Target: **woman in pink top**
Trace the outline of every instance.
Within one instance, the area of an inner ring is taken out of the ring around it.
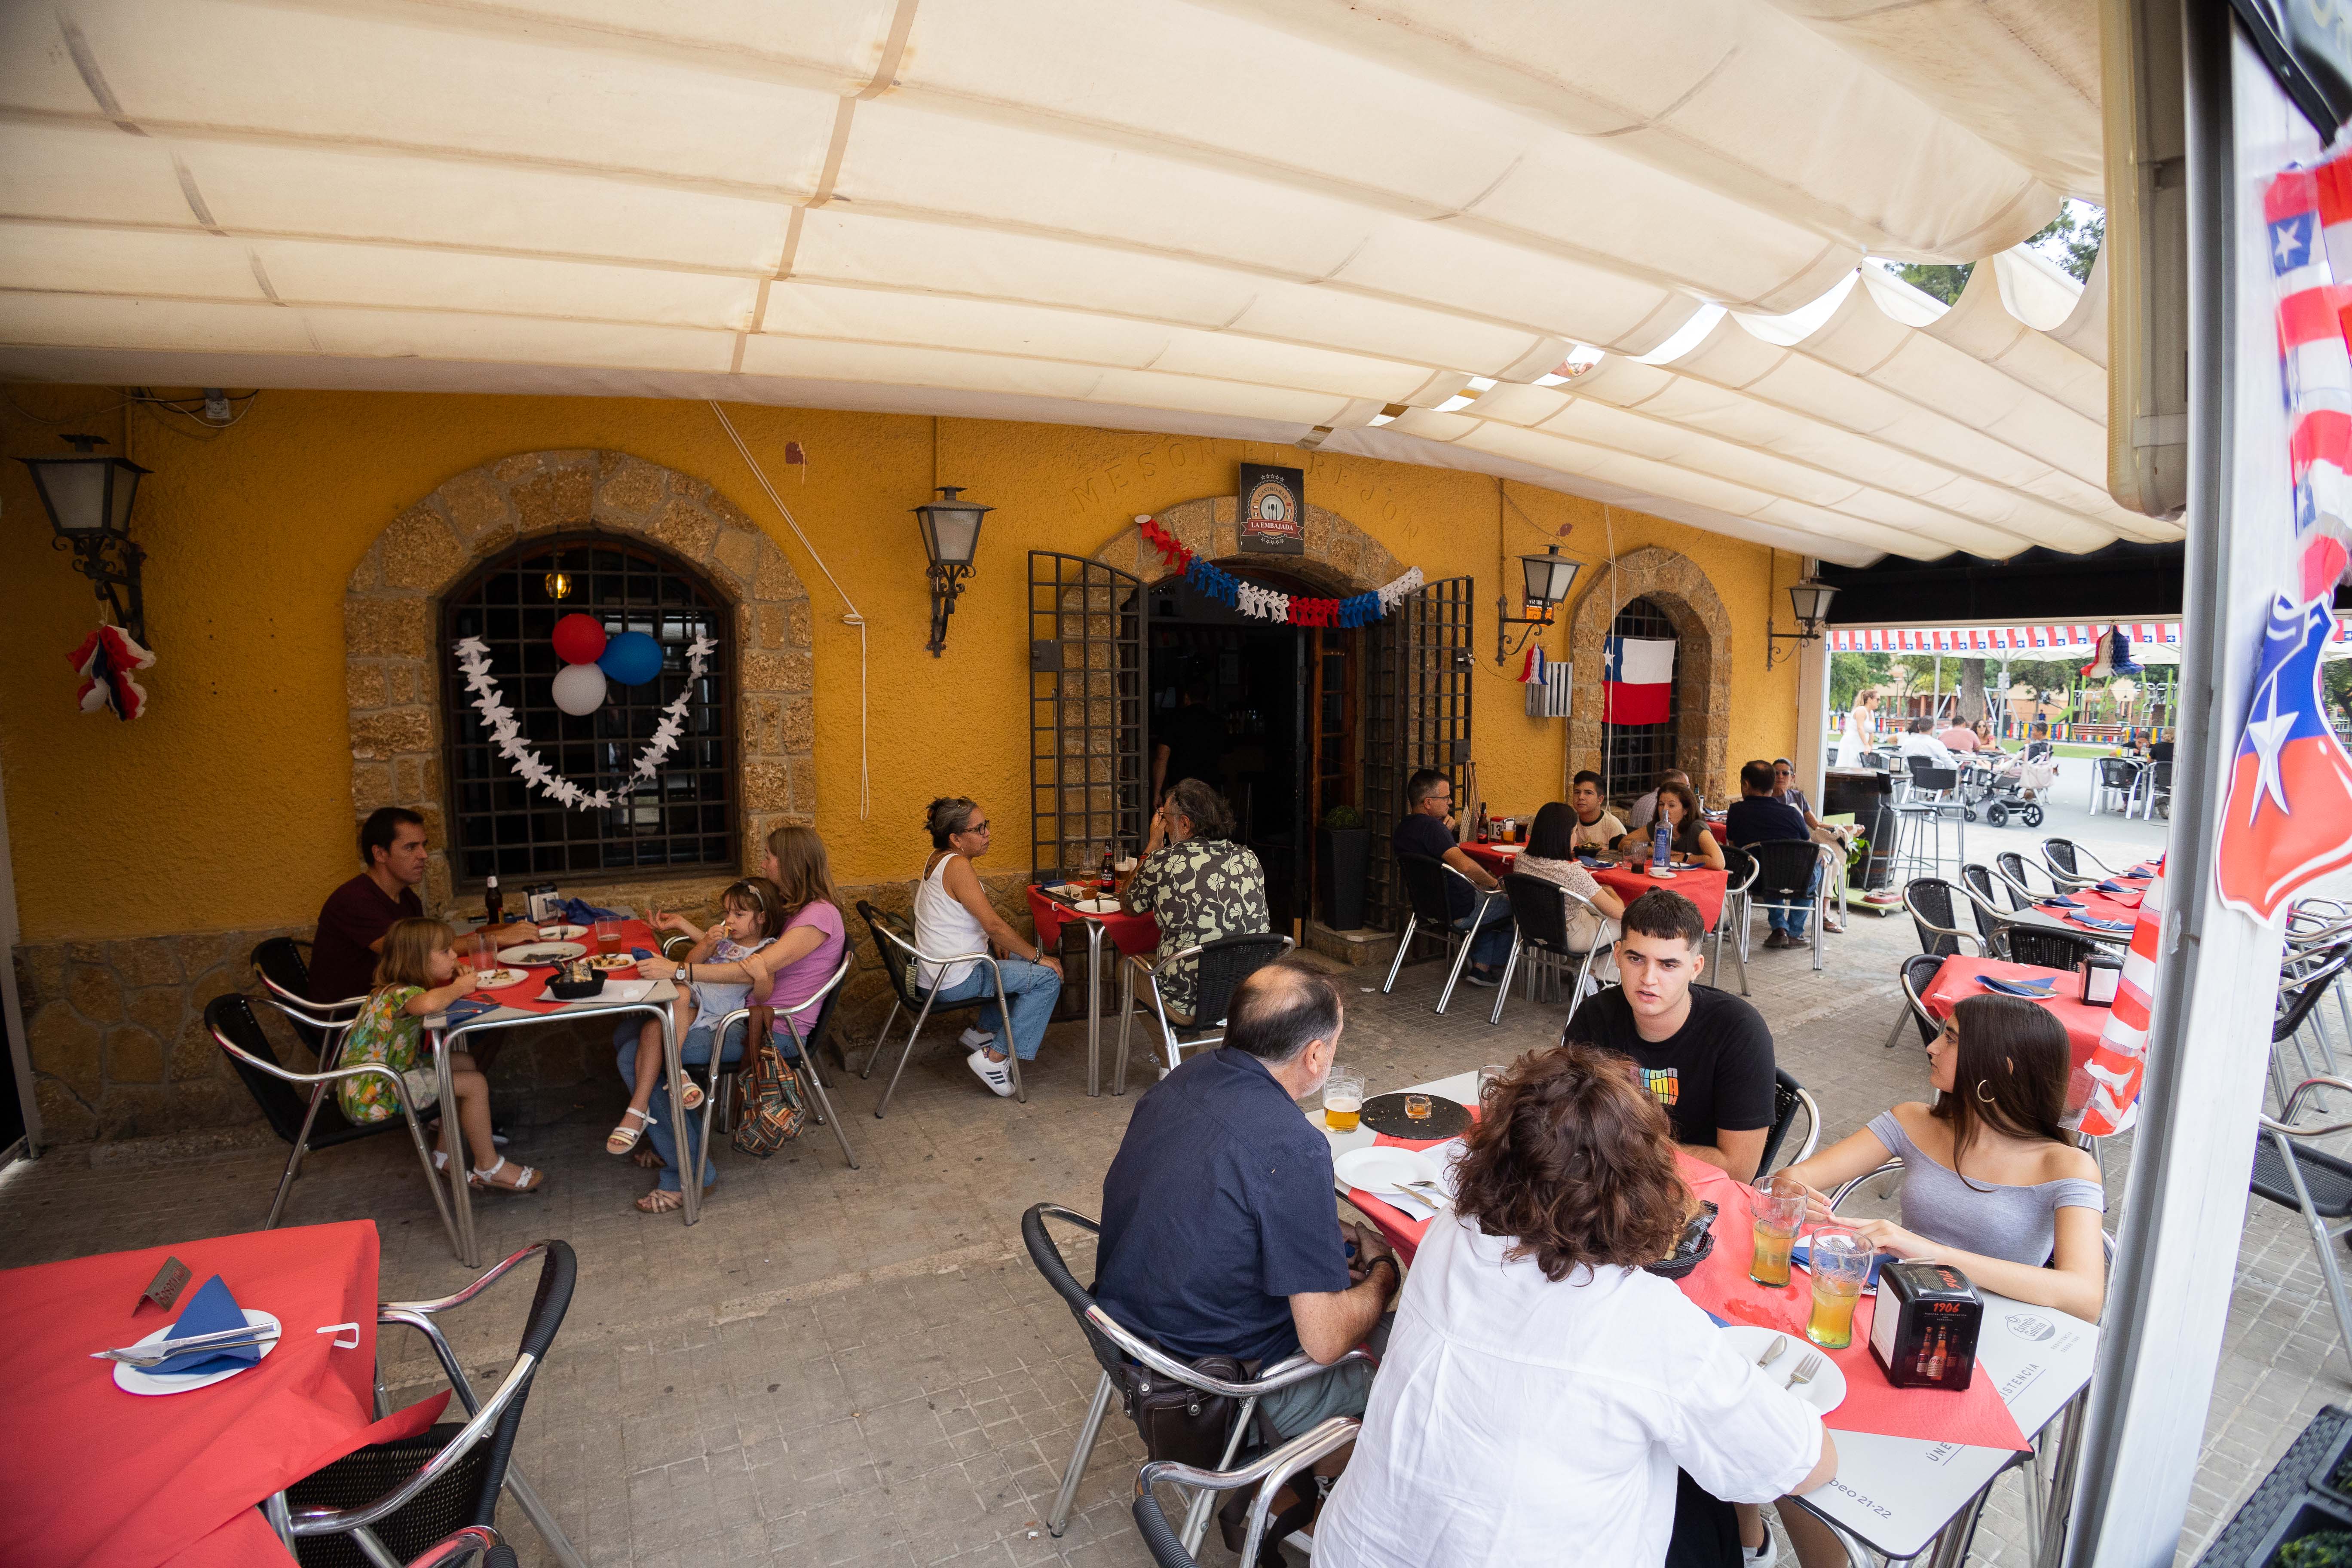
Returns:
[[[803,1005],[817,993],[839,968],[845,943],[845,926],[830,878],[828,856],[819,835],[809,826],[786,825],[770,834],[762,864],[763,875],[781,892],[783,918],[777,941],[735,964],[695,966],[697,979],[749,983],[753,1005],[764,1004],[782,1013]],[[816,1022],[813,1012],[794,1019],[797,1033],[804,1037]]]

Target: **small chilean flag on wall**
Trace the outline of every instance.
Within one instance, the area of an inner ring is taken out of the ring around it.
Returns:
[[[1605,640],[1606,663],[1604,683],[1603,722],[1614,724],[1640,725],[1664,723],[1669,720],[1675,644],[1673,640],[1650,640],[1612,637]]]

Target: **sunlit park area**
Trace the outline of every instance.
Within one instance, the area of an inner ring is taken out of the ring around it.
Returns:
[[[0,8],[0,1568],[1322,1567],[2309,1568],[2352,1561],[2352,47],[2310,6],[2076,0],[1342,5],[1334,0],[806,0],[777,5],[67,0]]]

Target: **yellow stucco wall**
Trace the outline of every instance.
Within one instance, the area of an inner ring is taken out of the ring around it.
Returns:
[[[742,406],[730,413],[869,626],[873,813],[858,816],[858,639],[818,567],[782,524],[704,404],[646,400],[267,392],[233,429],[214,433],[101,388],[14,386],[0,408],[7,458],[64,452],[57,430],[90,429],[149,468],[133,528],[145,549],[152,710],[132,725],[76,712],[65,655],[96,623],[89,586],[48,544],[48,528],[25,468],[0,466],[0,742],[23,942],[302,923],[353,864],[341,616],[346,578],[392,518],[454,474],[508,454],[561,448],[618,448],[711,482],[773,535],[809,588],[815,632],[820,826],[844,882],[905,877],[920,864],[919,812],[934,794],[967,793],[987,804],[999,826],[992,870],[1017,870],[1027,859],[1025,551],[1095,552],[1141,513],[1232,489],[1240,459],[1306,467],[1308,500],[1342,514],[1431,578],[1475,574],[1480,649],[1474,752],[1491,806],[1525,812],[1558,793],[1567,725],[1525,717],[1522,692],[1491,661],[1493,601],[1506,583],[1517,605],[1517,554],[1540,549],[1563,524],[1588,592],[1607,552],[1652,543],[1685,552],[1710,576],[1733,622],[1731,759],[1788,752],[1794,740],[1794,662],[1763,670],[1768,598],[1796,575],[1797,560],[1701,531],[1490,478],[1268,446],[1078,427]],[[942,660],[924,654],[929,604],[910,508],[948,482],[995,507]],[[807,447],[807,475],[783,462],[787,438]],[[1548,651],[1566,657],[1565,627],[1545,634]]]

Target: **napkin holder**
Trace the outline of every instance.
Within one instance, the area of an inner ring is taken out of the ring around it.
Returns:
[[[2086,955],[2077,965],[2081,985],[2080,999],[2087,1005],[2112,1008],[2120,987],[2124,962],[2118,957],[2106,952]]]
[[[1965,1274],[1948,1265],[1920,1259],[1887,1261],[1880,1270],[1870,1339],[1871,1349],[1893,1386],[1965,1390],[1971,1384],[1984,1309],[1981,1298]]]
[[[540,925],[562,923],[564,900],[555,883],[544,883],[527,888],[527,918],[531,923]]]

